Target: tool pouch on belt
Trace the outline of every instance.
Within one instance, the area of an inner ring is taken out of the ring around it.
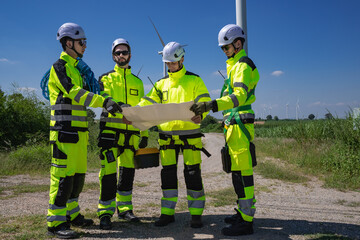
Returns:
[[[231,158],[229,152],[228,146],[226,143],[225,145],[221,150],[221,154],[223,169],[224,172],[229,173],[231,172]]]
[[[101,132],[99,136],[98,147],[109,149],[115,146],[116,146],[117,142],[116,141],[116,134],[112,133],[105,133]]]
[[[63,131],[59,131],[58,134],[58,141],[62,143],[77,143],[79,141],[79,137],[78,132],[71,132]]]
[[[257,164],[256,155],[255,148],[255,144],[251,142],[250,143],[250,150],[252,161],[252,165],[254,168]]]

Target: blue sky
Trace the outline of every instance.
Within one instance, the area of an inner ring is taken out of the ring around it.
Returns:
[[[151,87],[148,76],[154,81],[162,77],[163,66],[158,51],[163,48],[148,18],[150,16],[165,42],[176,41],[182,44],[187,44],[184,64],[186,69],[201,76],[213,98],[218,97],[223,81],[217,70],[224,72],[226,58],[218,46],[217,37],[219,31],[225,24],[236,23],[235,8],[235,0],[190,0],[175,1],[171,0],[147,1],[143,0],[121,1],[36,1],[3,0],[0,6],[0,88],[10,94],[14,82],[20,87],[33,89],[41,95],[39,84],[43,75],[58,58],[62,49],[56,38],[57,29],[65,22],[76,22],[84,28],[88,41],[88,46],[83,59],[92,69],[97,77],[113,69],[114,65],[111,56],[111,43],[117,38],[122,37],[127,39],[132,47],[132,58],[131,65],[135,75],[143,67],[139,77],[143,80],[146,94]],[[332,114],[342,117],[352,108],[360,106],[360,13],[360,0],[249,0],[247,4],[248,43],[249,55],[255,63],[260,73],[260,79],[256,92],[257,100],[253,107],[257,117],[277,116],[281,119],[286,117],[295,118],[297,101],[299,106],[298,114],[300,118],[306,118],[312,113],[318,118],[323,118],[328,109]]]

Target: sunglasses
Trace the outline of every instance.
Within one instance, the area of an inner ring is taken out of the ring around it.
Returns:
[[[227,45],[221,46],[221,48],[224,52],[225,51],[229,50],[230,47],[229,44]]]
[[[75,41],[78,41],[80,46],[83,46],[87,44],[87,41],[83,39],[78,39]]]
[[[122,54],[124,56],[125,56],[129,55],[129,51],[117,51],[112,54],[119,56]]]

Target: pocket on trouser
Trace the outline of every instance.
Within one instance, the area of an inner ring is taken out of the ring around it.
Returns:
[[[231,172],[231,158],[229,153],[229,149],[227,145],[225,145],[221,150],[221,154],[223,170],[224,172],[229,173]]]
[[[52,175],[59,177],[64,177],[66,176],[67,162],[67,154],[60,150],[56,142],[51,144],[52,159],[51,160],[51,168],[50,170]]]
[[[58,134],[58,141],[62,143],[77,143],[79,141],[79,137],[78,132],[71,132],[63,131],[59,131]]]
[[[189,165],[201,164],[201,152],[200,150],[184,149],[183,154],[184,160],[184,164]],[[194,146],[199,149],[201,149],[203,145],[202,146],[201,138],[193,138],[191,139],[187,139],[189,145]]]
[[[117,143],[116,140],[116,136],[115,132],[110,131],[108,132],[104,130],[104,131],[101,132],[98,138],[98,147],[110,149],[109,148],[115,147]]]
[[[250,152],[252,160],[252,165],[253,167],[257,166],[257,161],[256,157],[255,144],[251,142],[250,143]]]
[[[101,161],[101,165],[100,176],[102,176],[112,174],[117,172],[117,164],[116,159],[117,149],[115,148],[111,148],[113,149],[102,149],[101,152],[101,158],[100,156]]]
[[[227,142],[229,149],[229,153],[231,157],[231,170],[234,171],[239,171],[248,169],[252,168],[251,157],[249,147],[249,142],[246,136],[241,130],[238,125],[232,125],[228,128],[231,130],[229,134],[231,134],[226,136]]]

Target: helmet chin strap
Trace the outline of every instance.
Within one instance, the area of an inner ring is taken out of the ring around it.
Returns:
[[[75,48],[74,45],[75,45],[74,41],[76,40],[72,40],[72,46],[71,50],[72,50],[76,53],[79,58],[82,58],[83,56],[83,54],[78,53]]]

